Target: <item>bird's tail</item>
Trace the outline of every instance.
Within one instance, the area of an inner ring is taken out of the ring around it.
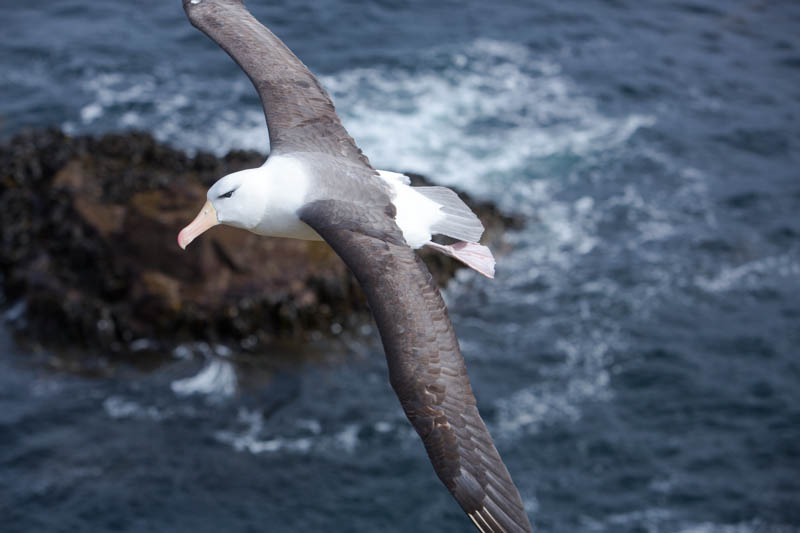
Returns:
[[[430,187],[417,187],[413,189],[439,205],[444,217],[432,225],[430,233],[444,235],[461,241],[448,246],[430,242],[427,245],[462,262],[478,272],[490,278],[494,277],[495,260],[489,248],[477,243],[485,230],[479,219],[454,191],[445,187],[434,186]]]
[[[455,192],[448,188],[439,186],[414,187],[414,190],[439,205],[444,217],[432,225],[430,233],[444,235],[468,243],[477,243],[484,231],[484,227],[479,219],[472,211],[458,196]]]
[[[425,244],[462,262],[479,273],[489,278],[494,278],[495,270],[495,260],[491,252],[488,247],[476,243],[468,242],[458,242],[451,245],[442,245],[432,242]]]

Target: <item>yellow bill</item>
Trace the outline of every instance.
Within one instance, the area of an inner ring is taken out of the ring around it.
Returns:
[[[179,246],[184,249],[197,237],[213,226],[219,224],[217,217],[216,211],[210,201],[206,201],[202,209],[191,223],[181,230],[177,238]]]

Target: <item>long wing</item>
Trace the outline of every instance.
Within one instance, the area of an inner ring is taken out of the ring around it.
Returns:
[[[364,290],[381,335],[388,363],[390,380],[406,414],[422,439],[436,473],[481,532],[530,532],[531,528],[519,494],[478,412],[461,352],[444,303],[428,270],[413,250],[407,246],[390,213],[378,207],[369,208],[343,201],[320,200],[301,209],[300,218],[312,227],[327,241],[353,272]]]
[[[313,74],[272,32],[257,21],[248,11],[241,0],[183,0],[183,7],[192,25],[201,30],[227,52],[246,73],[258,91],[266,116],[272,153],[305,152],[323,152],[368,164],[367,160],[343,126],[327,93]]]

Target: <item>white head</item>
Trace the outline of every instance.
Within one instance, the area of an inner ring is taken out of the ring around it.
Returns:
[[[259,223],[264,213],[266,202],[264,196],[266,192],[262,186],[264,177],[258,173],[259,169],[249,169],[227,175],[220,179],[208,190],[207,201],[196,218],[178,234],[178,244],[185,249],[196,237],[217,224],[224,224],[249,230],[253,230]]]

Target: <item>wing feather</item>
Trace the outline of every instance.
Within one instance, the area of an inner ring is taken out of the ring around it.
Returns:
[[[393,219],[381,207],[334,200],[319,200],[303,208],[298,215],[327,241],[353,272],[364,290],[381,335],[388,363],[390,381],[407,416],[422,439],[436,473],[480,531],[515,533],[532,531],[519,494],[478,412],[461,352],[444,303],[428,270],[413,250],[406,245]]]
[[[199,29],[226,51],[248,76],[258,92],[263,106],[268,127],[271,153],[318,152],[339,156],[368,165],[368,161],[342,125],[329,96],[318,80],[281,40],[252,16],[241,0],[183,0],[183,7],[192,25]]]

